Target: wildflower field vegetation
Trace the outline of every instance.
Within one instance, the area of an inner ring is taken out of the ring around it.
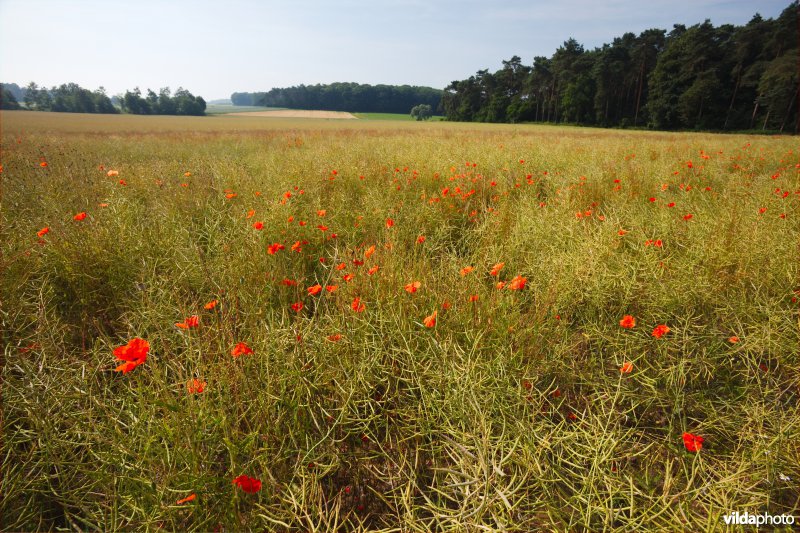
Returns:
[[[2,486],[0,514],[3,530],[57,529],[288,530],[712,530],[732,511],[800,515],[800,325],[799,320],[800,150],[794,137],[632,132],[551,127],[225,118],[112,117],[4,112],[2,116],[1,306],[2,334]]]

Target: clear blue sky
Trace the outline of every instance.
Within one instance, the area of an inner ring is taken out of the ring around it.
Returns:
[[[498,70],[502,60],[517,54],[529,65],[536,55],[550,56],[565,39],[573,36],[589,50],[629,31],[637,32],[654,27],[670,30],[675,22],[690,25],[709,19],[716,25],[725,23],[744,24],[758,11],[764,18],[774,18],[791,3],[785,0],[282,0],[0,0],[0,80],[24,85],[31,81],[47,86],[73,81],[91,90],[103,85],[111,95],[139,85],[142,89],[181,86],[208,99],[226,98],[234,91],[254,91],[300,84],[328,83],[337,81],[421,85],[442,88],[455,79],[463,79],[482,69]]]

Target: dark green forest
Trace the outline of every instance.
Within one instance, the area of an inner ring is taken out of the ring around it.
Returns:
[[[68,83],[48,89],[44,87],[39,87],[34,81],[23,89],[15,84],[2,84],[2,109],[19,109],[24,108],[32,110],[62,112],[89,113],[120,113],[102,87],[95,91],[90,91],[74,83]]]
[[[205,114],[206,104],[205,100],[199,96],[195,97],[191,92],[179,87],[173,96],[169,88],[162,88],[158,94],[148,88],[145,98],[138,87],[131,91],[127,91],[120,100],[120,104],[123,111],[133,114],[156,115],[192,115],[201,116]]]
[[[524,65],[518,55],[502,63],[503,67],[493,73],[483,69],[465,80],[452,82],[445,90],[442,101],[443,112],[448,120],[486,122],[547,122],[618,127],[647,127],[658,129],[738,130],[757,129],[798,132],[798,4],[794,2],[776,19],[765,19],[757,14],[745,26],[723,25],[715,27],[708,21],[693,26],[675,25],[672,30],[650,29],[639,34],[627,33],[594,50],[587,50],[574,39],[569,39],[550,57],[535,57],[532,65]]]
[[[295,109],[408,114],[413,107],[423,104],[431,106],[434,110],[439,107],[443,92],[439,89],[415,86],[374,85],[353,83],[334,83],[330,84],[303,85],[286,88],[275,88],[267,92],[244,93],[236,92],[231,95],[233,105],[254,105]]]
[[[157,93],[148,89],[147,95],[143,97],[139,87],[122,95],[110,98],[102,87],[95,91],[90,91],[74,83],[64,84],[50,88],[40,87],[33,81],[28,86],[21,88],[15,83],[2,83],[1,109],[25,109],[39,111],[116,114],[122,112],[134,114],[161,115],[205,115],[206,104],[202,97],[196,97],[182,87],[173,94],[169,88],[163,88]]]

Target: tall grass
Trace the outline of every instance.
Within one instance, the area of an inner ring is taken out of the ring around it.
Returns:
[[[798,251],[800,186],[795,138],[609,132],[574,128],[435,125],[392,128],[306,121],[267,123],[218,118],[182,120],[71,117],[47,124],[36,114],[5,113],[2,141],[2,490],[0,512],[3,529],[332,530],[714,530],[729,511],[800,514]],[[152,346],[146,362],[123,376],[112,351],[137,336]],[[246,494],[231,482],[242,474],[262,480],[261,491]],[[701,451],[692,454],[682,444],[684,431],[705,437]],[[523,291],[496,288],[520,274],[528,280]],[[208,383],[201,395],[186,392],[193,377]],[[305,289],[317,283],[339,287],[312,297]],[[234,358],[231,349],[244,341],[255,353]],[[184,330],[173,325],[199,315],[199,328]],[[636,317],[634,329],[619,327],[624,314]],[[659,340],[650,333],[660,323],[671,329]],[[360,314],[350,306],[358,296],[366,307]],[[265,250],[275,242],[286,246],[272,256]],[[412,281],[422,282],[416,294],[403,290]],[[488,272],[499,261],[506,264],[496,277]],[[422,324],[436,310],[435,328]],[[195,501],[175,503],[193,492]]]

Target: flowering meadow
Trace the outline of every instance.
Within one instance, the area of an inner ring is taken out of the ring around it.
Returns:
[[[282,120],[247,117],[164,118],[3,112],[1,153],[2,485],[0,516],[3,530],[170,530],[174,531],[497,530],[713,530],[732,511],[800,514],[800,145],[791,137],[636,132],[558,127]]]

